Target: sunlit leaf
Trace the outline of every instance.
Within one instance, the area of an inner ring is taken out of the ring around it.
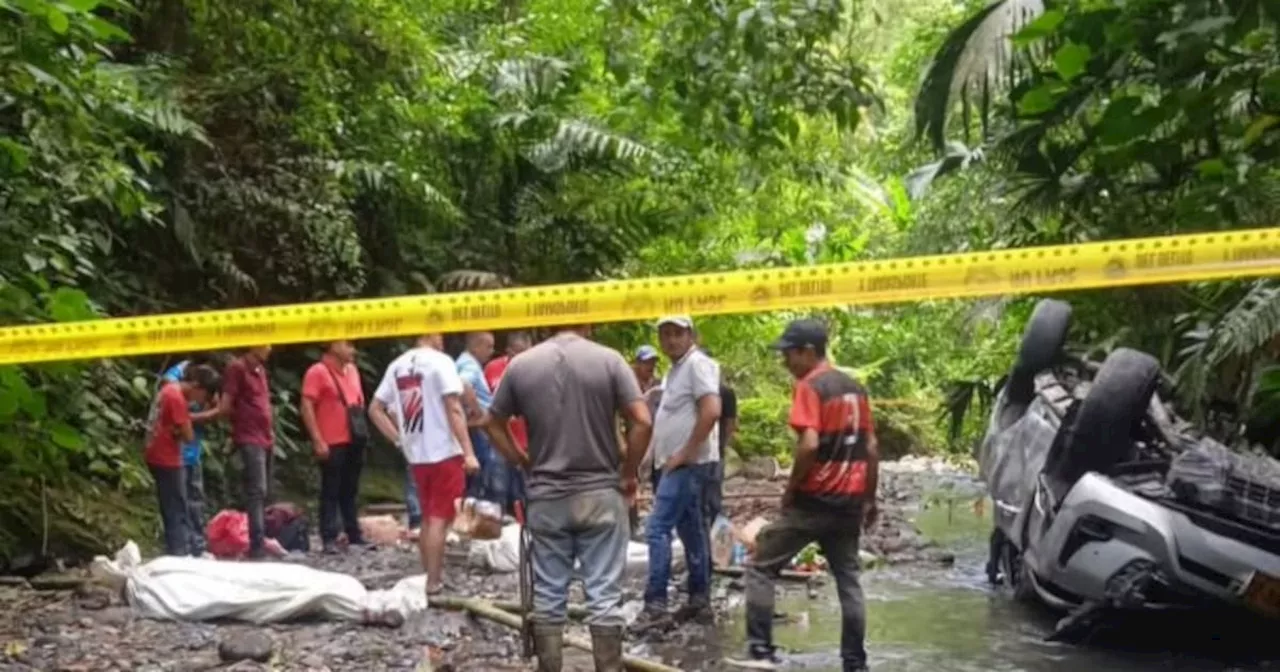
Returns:
[[[1066,16],[1059,10],[1048,10],[1029,22],[1014,34],[1013,39],[1016,44],[1023,45],[1046,37],[1053,34],[1063,22]]]
[[[1054,56],[1055,71],[1066,81],[1071,81],[1085,72],[1092,51],[1087,45],[1069,42],[1058,49]]]
[[[65,34],[69,28],[69,20],[66,14],[61,9],[54,5],[50,4],[46,10],[46,18],[50,29],[59,34]]]
[[[74,428],[62,422],[54,421],[49,427],[50,438],[54,444],[62,448],[73,450],[77,450],[82,449],[85,445],[84,438],[81,433]]]

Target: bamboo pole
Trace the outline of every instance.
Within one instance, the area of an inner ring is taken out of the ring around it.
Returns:
[[[504,611],[516,614],[523,614],[525,610],[521,604],[515,601],[500,601],[496,600],[490,602],[493,606]],[[581,604],[567,604],[567,615],[571,618],[578,619],[585,618],[589,613],[587,608]]]
[[[779,575],[782,580],[801,583],[817,579],[823,576],[821,572],[804,572],[792,570],[782,570]],[[745,576],[746,569],[740,566],[722,567],[713,567],[713,573],[729,577],[740,578]]]
[[[431,606],[447,609],[465,611],[476,617],[482,618],[518,630],[523,627],[523,621],[520,617],[503,610],[488,601],[475,598],[460,598],[449,596],[430,597],[429,602]],[[624,654],[623,661],[625,669],[635,672],[682,672],[676,668]],[[588,652],[592,651],[591,643],[585,639],[574,635],[564,634],[564,645]]]

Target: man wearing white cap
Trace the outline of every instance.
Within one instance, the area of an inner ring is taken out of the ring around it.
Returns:
[[[640,386],[642,393],[646,393],[657,384],[658,380],[655,375],[657,362],[659,358],[659,353],[653,346],[645,344],[639,347],[636,352],[632,365],[632,369]]]
[[[672,624],[667,609],[667,594],[670,575],[672,531],[678,534],[684,546],[688,571],[688,603],[676,613],[676,621],[694,620],[705,623],[713,619],[710,603],[710,556],[703,524],[701,498],[707,471],[705,465],[719,460],[718,447],[711,437],[721,414],[719,365],[696,346],[692,319],[686,316],[667,316],[658,321],[660,345],[673,364],[664,379],[662,396],[654,422],[654,431],[649,450],[654,469],[661,471],[656,483],[652,511],[645,525],[649,554],[649,574],[645,597],[645,608],[635,628],[640,631],[663,629]]]

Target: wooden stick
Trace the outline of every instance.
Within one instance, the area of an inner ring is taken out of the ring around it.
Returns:
[[[474,598],[460,598],[449,596],[429,597],[429,605],[441,608],[465,611],[475,616],[519,630],[523,627],[523,621],[520,617],[498,608],[491,602]],[[623,661],[625,669],[635,672],[681,672],[676,668],[624,654]],[[591,643],[586,639],[572,635],[564,634],[564,643],[571,647],[588,652],[592,651]]]
[[[513,601],[492,601],[491,604],[498,609],[515,614],[524,614],[524,608],[520,603]],[[567,607],[567,615],[571,618],[577,619],[584,618],[589,614],[588,610],[585,605],[579,604],[569,604]]]
[[[779,575],[781,579],[794,582],[806,582],[821,577],[823,573],[815,572],[804,572],[792,570],[782,570]],[[713,567],[713,572],[720,575],[738,578],[745,576],[745,568],[737,566],[729,567]]]

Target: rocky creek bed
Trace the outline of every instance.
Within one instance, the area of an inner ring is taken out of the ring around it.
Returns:
[[[394,628],[317,621],[261,626],[232,623],[176,623],[137,618],[129,607],[108,592],[88,584],[72,589],[40,590],[18,582],[0,588],[0,602],[7,607],[0,616],[0,670],[134,670],[141,671],[212,670],[526,670],[532,667],[520,658],[520,646],[516,631],[455,612],[431,609]],[[966,473],[935,459],[909,458],[885,465],[882,478],[882,517],[876,528],[864,536],[863,547],[877,556],[877,563],[894,566],[896,571],[948,565],[955,557],[923,536],[912,521],[923,508],[934,506],[970,507],[980,500],[980,489]],[[404,576],[420,572],[416,549],[405,545],[331,556],[313,554],[294,560],[317,568],[351,574],[372,588],[387,588]],[[748,476],[731,477],[726,484],[725,512],[740,526],[759,514],[770,518],[776,511],[783,481],[759,477],[759,470],[746,469]],[[719,639],[715,627],[687,625],[658,642],[632,642],[633,653],[667,659],[682,669],[716,669],[713,657],[691,662],[688,651]],[[492,574],[464,567],[460,548],[451,553],[446,581],[455,594],[509,601],[519,599],[515,574]],[[722,576],[716,579],[715,593],[718,609],[741,609],[740,580]],[[627,613],[635,615],[644,577],[637,573],[626,578]],[[816,599],[834,599],[830,586],[810,585],[809,592]],[[586,654],[566,661],[566,669],[591,669]],[[673,597],[683,581],[679,575],[673,579]],[[265,664],[246,659],[270,657]]]

